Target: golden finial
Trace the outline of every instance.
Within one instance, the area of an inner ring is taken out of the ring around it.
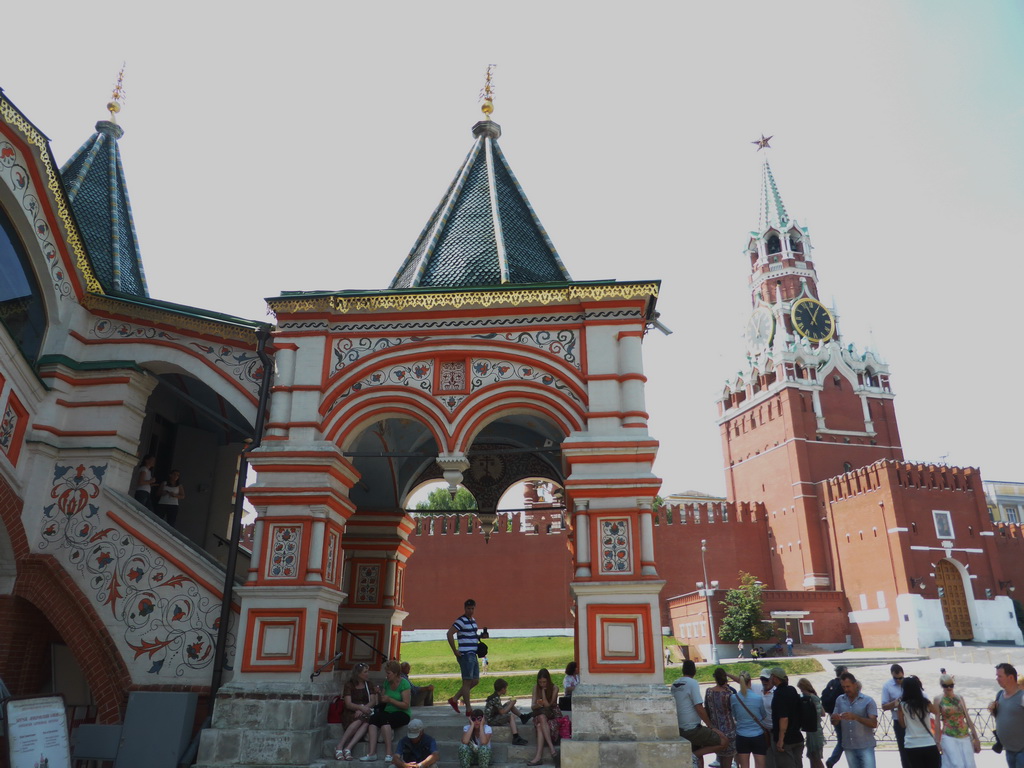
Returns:
[[[493,70],[496,65],[489,64],[486,71],[485,83],[480,93],[480,100],[482,101],[481,110],[488,121],[493,111],[494,88],[492,82]]]
[[[107,105],[107,109],[111,114],[112,121],[116,122],[116,115],[121,109],[121,105],[125,99],[125,93],[123,83],[125,68],[126,64],[123,63],[118,75],[117,80],[112,93],[111,100]]]

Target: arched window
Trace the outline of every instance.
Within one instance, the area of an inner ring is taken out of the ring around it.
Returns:
[[[776,254],[781,252],[781,240],[777,234],[772,234],[767,241],[767,254]]]
[[[0,208],[0,320],[27,360],[34,365],[37,360],[46,326],[45,312],[41,293],[24,248],[12,224],[4,211]]]
[[[788,238],[791,251],[795,254],[803,254],[803,244],[799,232],[796,230],[792,230],[789,234]]]

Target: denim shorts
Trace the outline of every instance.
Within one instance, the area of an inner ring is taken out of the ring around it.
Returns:
[[[474,653],[463,652],[458,658],[461,674],[463,680],[478,680],[480,677],[479,664],[477,655]]]

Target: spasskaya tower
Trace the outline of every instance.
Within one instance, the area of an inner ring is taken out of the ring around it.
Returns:
[[[903,459],[887,366],[871,348],[861,351],[843,339],[837,312],[821,303],[809,231],[788,214],[766,155],[762,163],[761,203],[757,230],[751,233],[745,252],[751,270],[749,284],[753,309],[745,329],[746,359],[739,373],[726,384],[718,402],[729,501],[763,501],[769,520],[775,589],[835,589],[825,545],[825,519],[819,483],[829,478],[882,459]],[[768,147],[768,138],[756,142],[759,151]]]

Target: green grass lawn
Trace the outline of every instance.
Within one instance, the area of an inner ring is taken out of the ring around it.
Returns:
[[[566,664],[573,658],[573,637],[533,637],[529,638],[498,638],[487,640],[489,667],[481,669],[482,679],[471,695],[473,700],[482,700],[492,693],[494,680],[502,676],[509,685],[507,696],[528,704],[536,679],[536,671],[543,667],[551,672],[553,681],[561,688]],[[402,643],[402,660],[410,663],[412,681],[419,686],[435,685],[435,703],[442,703],[457,692],[462,681],[455,677],[433,677],[438,674],[458,674],[457,662],[446,641]],[[748,671],[755,678],[764,667],[782,666],[792,678],[823,671],[823,666],[814,658],[790,657],[764,659],[759,662],[743,662],[720,665],[733,674],[742,670]],[[713,680],[714,665],[703,665],[697,669],[697,680],[705,682]],[[668,685],[681,675],[680,665],[675,664],[665,670],[664,682]]]
[[[531,670],[535,673],[541,668],[548,668],[557,683],[566,666],[574,658],[574,642],[572,637],[530,637],[526,638],[493,638],[485,641],[489,648],[488,656],[489,667],[480,671],[488,675],[516,670],[524,671]],[[413,677],[460,672],[457,662],[446,640],[421,642],[403,643],[401,650],[402,659],[411,665]]]

